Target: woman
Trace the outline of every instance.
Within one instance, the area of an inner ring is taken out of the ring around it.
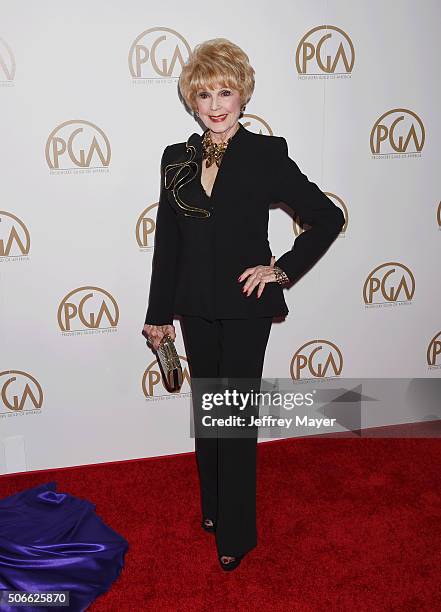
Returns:
[[[206,127],[202,136],[194,132],[187,141],[166,146],[162,158],[161,194],[158,209],[148,308],[143,332],[155,350],[167,332],[174,340],[173,314],[181,314],[181,325],[192,380],[236,379],[243,389],[254,390],[262,375],[264,357],[273,317],[288,314],[282,287],[296,281],[326,250],[338,235],[344,223],[343,213],[316,185],[308,180],[289,155],[285,138],[252,133],[238,122],[254,90],[254,72],[247,55],[237,46],[222,37],[199,44],[183,68],[178,86],[186,104]],[[195,434],[195,447],[199,472],[203,528],[216,534],[217,552],[221,568],[228,571],[237,567],[246,553],[256,546],[256,452],[257,432],[255,427],[250,438]],[[296,238],[293,248],[277,259],[272,255],[267,236],[270,203],[282,200],[311,227]],[[200,396],[203,386],[192,387],[194,417],[200,416]]]

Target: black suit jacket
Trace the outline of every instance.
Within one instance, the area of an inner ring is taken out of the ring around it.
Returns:
[[[209,198],[201,185],[202,155],[202,136],[194,132],[187,141],[166,146],[161,163],[161,191],[156,220],[155,240],[148,307],[144,323],[160,325],[173,323],[173,314],[199,315],[209,319],[222,318],[247,318],[265,316],[285,316],[288,312],[282,288],[277,282],[266,283],[261,298],[257,298],[257,286],[248,297],[241,291],[245,281],[238,283],[237,278],[248,266],[269,265],[272,254],[267,235],[270,203],[285,202],[310,228],[297,236],[291,249],[275,261],[293,283],[319,259],[338,235],[345,221],[342,211],[312,182],[301,171],[289,155],[285,138],[253,133],[240,124],[239,130],[233,136],[223,157]]]

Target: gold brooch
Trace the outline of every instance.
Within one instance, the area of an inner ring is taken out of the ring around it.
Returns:
[[[178,206],[184,210],[193,212],[197,214],[184,213],[184,216],[188,216],[198,218],[205,218],[211,216],[210,211],[187,204],[180,198],[179,193],[180,189],[196,177],[198,173],[198,166],[194,159],[196,156],[196,150],[193,145],[189,145],[187,140],[186,145],[186,154],[190,153],[190,158],[183,162],[169,164],[165,166],[164,173],[164,185],[166,189],[170,189]],[[167,179],[173,169],[177,170],[168,182]]]

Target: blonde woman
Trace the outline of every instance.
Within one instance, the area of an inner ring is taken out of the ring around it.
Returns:
[[[254,71],[245,52],[229,40],[218,38],[199,44],[183,68],[179,81],[179,90],[186,105],[205,127],[203,134],[192,133],[186,141],[167,146],[163,152],[161,193],[158,209],[149,298],[144,330],[154,350],[166,332],[176,338],[173,316],[179,314],[192,381],[230,380],[243,390],[258,390],[273,317],[288,315],[283,288],[294,282],[318,260],[336,238],[345,222],[343,214],[315,183],[309,181],[290,157],[285,138],[252,133],[238,121],[254,91]],[[255,426],[248,437],[204,435],[200,428],[195,438],[203,528],[215,534],[218,559],[222,569],[229,571],[238,567],[245,554],[257,545],[256,512],[256,454],[257,430]],[[310,228],[296,237],[293,248],[276,259],[272,254],[267,235],[270,203],[284,201]],[[201,417],[201,385],[192,387],[195,422]]]

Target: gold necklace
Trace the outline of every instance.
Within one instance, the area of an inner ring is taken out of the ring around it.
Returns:
[[[219,169],[224,154],[227,147],[232,138],[237,131],[224,142],[218,143],[212,142],[209,128],[204,134],[202,139],[203,153],[203,159],[207,159],[206,168],[210,168],[214,161]]]

